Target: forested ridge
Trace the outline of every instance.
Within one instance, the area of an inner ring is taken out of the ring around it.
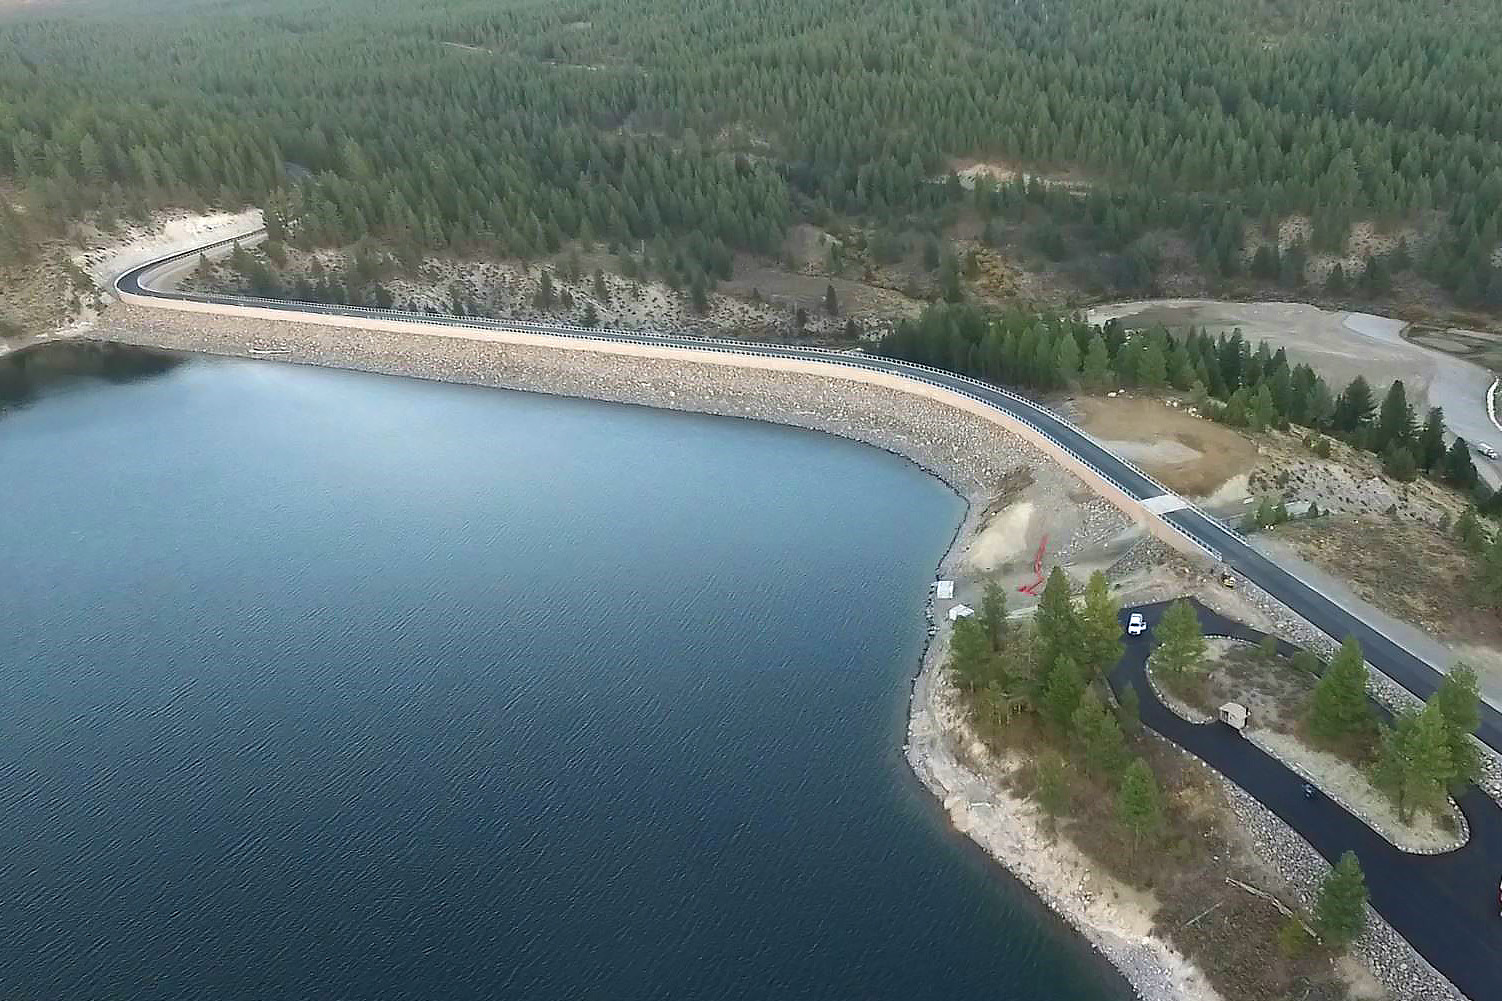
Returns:
[[[1086,192],[982,191],[974,198],[987,215],[1027,197],[1049,219],[1070,226],[1090,249],[1125,255],[1141,281],[1154,267],[1150,249],[1135,242],[1154,229],[1182,232],[1209,269],[1229,276],[1250,267],[1277,278],[1282,255],[1341,248],[1352,222],[1433,220],[1440,238],[1376,265],[1375,286],[1393,270],[1418,269],[1470,305],[1502,304],[1502,281],[1492,263],[1502,232],[1502,10],[1471,0],[1441,5],[1389,0],[1234,3],[1229,0],[1022,0],[1016,3],[813,0],[580,0],[479,4],[452,0],[210,3],[137,0],[109,5],[75,4],[0,18],[0,173],[13,179],[30,211],[0,210],[0,258],[21,255],[29,227],[98,207],[137,214],[150,205],[199,201],[264,204],[307,245],[375,238],[407,257],[447,249],[525,256],[554,252],[568,240],[690,239],[688,266],[712,275],[733,248],[773,254],[791,221],[841,216],[884,230],[921,225],[969,194],[942,180],[953,157],[993,157],[1039,169],[1074,168],[1091,178]],[[1312,218],[1310,243],[1245,259],[1243,234],[1296,213]]]

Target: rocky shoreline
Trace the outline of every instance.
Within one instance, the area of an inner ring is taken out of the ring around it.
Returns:
[[[967,502],[967,513],[939,567],[941,573],[951,572],[979,527],[980,514],[1019,465],[1075,479],[1039,448],[980,416],[886,386],[755,367],[735,367],[669,358],[634,357],[480,339],[228,317],[116,306],[88,337],[158,349],[290,362],[760,420],[833,434],[899,454],[947,484]],[[971,837],[1072,925],[1123,974],[1139,996],[1156,1001],[1207,1001],[1219,998],[1198,971],[1151,931],[1151,917],[1108,906],[1085,891],[1081,872],[1050,865],[1033,840],[1040,821],[1032,806],[968,767],[963,721],[946,695],[942,664],[947,629],[927,649],[913,685],[905,756],[919,779],[940,800],[957,829]],[[1266,839],[1269,847],[1297,834],[1285,829],[1283,837]]]

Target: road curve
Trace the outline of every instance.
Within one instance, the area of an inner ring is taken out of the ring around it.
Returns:
[[[1457,801],[1471,830],[1468,843],[1456,851],[1431,856],[1402,852],[1338,804],[1322,795],[1307,799],[1302,792],[1304,779],[1223,724],[1192,724],[1164,706],[1147,683],[1145,665],[1153,645],[1150,633],[1136,637],[1124,636],[1125,655],[1108,678],[1115,692],[1136,688],[1143,724],[1196,756],[1258,800],[1300,834],[1325,858],[1333,863],[1345,850],[1355,851],[1364,870],[1373,906],[1420,954],[1470,998],[1480,1001],[1502,998],[1502,936],[1498,932],[1498,886],[1502,871],[1502,808],[1473,785]],[[1205,633],[1259,642],[1264,634],[1194,604]],[[1155,627],[1167,602],[1122,610],[1123,625],[1130,612],[1140,612]],[[1294,651],[1289,644],[1279,644],[1285,654]]]
[[[931,367],[859,353],[672,334],[654,334],[539,323],[432,315],[357,307],[175,291],[159,291],[149,287],[153,271],[257,235],[258,231],[167,256],[129,270],[114,281],[115,292],[135,304],[168,306],[173,301],[231,307],[251,307],[289,314],[343,316],[498,331],[515,331],[582,340],[624,342],[815,362],[835,366],[873,370],[947,389],[995,409],[1034,429],[1138,502],[1154,501],[1168,513],[1153,514],[1212,558],[1220,560],[1289,606],[1292,610],[1332,638],[1357,637],[1369,662],[1415,695],[1426,700],[1440,684],[1440,665],[1431,665],[1353,613],[1254,550],[1240,534],[1192,505],[1182,505],[1166,488],[1126,460],[1104,448],[1076,426],[1030,400],[999,387]],[[1502,752],[1502,713],[1484,703],[1478,736],[1493,749]]]

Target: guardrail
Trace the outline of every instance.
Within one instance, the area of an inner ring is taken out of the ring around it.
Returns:
[[[953,372],[905,360],[811,347],[790,348],[723,338],[508,320],[483,320],[443,313],[421,313],[373,307],[311,303],[251,296],[161,292],[148,287],[149,276],[168,265],[196,255],[203,255],[263,234],[263,228],[184,252],[175,253],[128,271],[113,282],[117,296],[131,299],[168,300],[265,308],[279,313],[307,312],[322,315],[368,317],[400,322],[481,330],[506,330],[580,340],[656,344],[660,346],[762,357],[794,357],[813,353],[820,362],[871,371],[884,371],[955,394],[1002,413],[1049,439],[1057,449],[1131,499],[1148,500],[1059,439],[1056,430],[1062,428],[1088,441],[1091,437],[1071,421],[1010,390]],[[1145,513],[1218,563],[1223,555],[1164,516],[1143,508]],[[1156,496],[1174,493],[1127,459],[1112,455],[1117,462],[1157,490]],[[1239,539],[1240,535],[1191,503],[1213,528]],[[1011,402],[1016,409],[1001,407],[995,401],[953,384],[957,382]],[[141,294],[121,290],[120,281],[133,274]]]

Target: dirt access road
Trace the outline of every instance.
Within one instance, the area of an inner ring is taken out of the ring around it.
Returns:
[[[1450,430],[1473,443],[1488,442],[1502,452],[1502,432],[1488,414],[1487,397],[1495,376],[1480,366],[1403,339],[1406,321],[1362,313],[1329,311],[1307,304],[1284,302],[1243,303],[1211,300],[1168,299],[1126,302],[1099,306],[1087,310],[1087,319],[1094,324],[1116,319],[1132,329],[1161,325],[1173,330],[1195,325],[1213,334],[1239,329],[1251,343],[1266,339],[1274,349],[1284,347],[1293,363],[1307,362],[1337,390],[1358,374],[1364,375],[1380,395],[1394,379],[1401,378],[1415,407],[1441,406]],[[1492,486],[1502,485],[1502,464],[1475,453],[1477,468]]]

